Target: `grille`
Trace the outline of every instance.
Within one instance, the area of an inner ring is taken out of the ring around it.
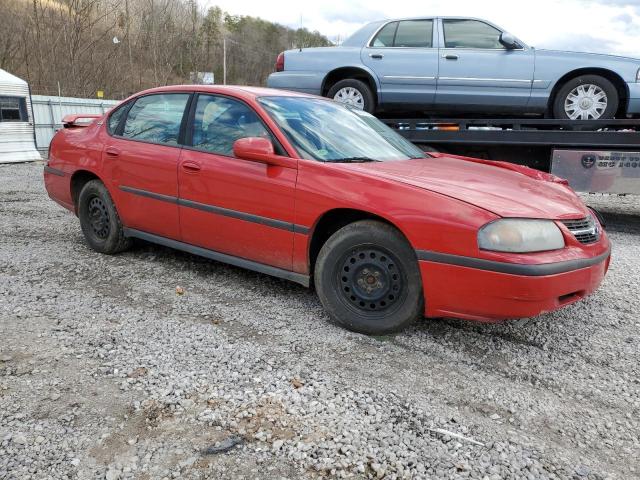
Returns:
[[[582,219],[572,220],[564,220],[562,222],[571,232],[580,243],[587,244],[593,243],[599,240],[599,229],[592,216],[590,216]]]

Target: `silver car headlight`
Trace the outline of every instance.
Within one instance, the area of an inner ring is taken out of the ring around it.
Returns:
[[[509,219],[496,220],[482,227],[478,233],[478,242],[479,248],[485,250],[520,253],[545,251],[559,249],[565,246],[564,238],[558,226],[552,220],[524,219]]]

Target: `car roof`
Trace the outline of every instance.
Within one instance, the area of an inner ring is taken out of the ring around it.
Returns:
[[[466,20],[476,20],[489,23],[488,20],[482,18],[466,16],[449,16],[428,15],[416,16],[409,17],[393,18],[375,21],[370,23],[386,23],[396,21],[416,20],[429,19],[443,19]]]
[[[260,87],[233,85],[170,85],[148,89],[137,93],[128,98],[132,98],[153,93],[186,92],[194,92],[218,94],[225,94],[247,100],[267,96],[292,97],[306,97],[311,98],[315,97],[314,95],[284,90]]]

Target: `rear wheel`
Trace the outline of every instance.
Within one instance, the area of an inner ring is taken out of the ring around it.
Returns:
[[[333,321],[350,330],[367,334],[386,334],[401,330],[409,325],[422,314],[424,301],[420,272],[415,252],[399,231],[387,224],[371,220],[364,220],[347,225],[331,236],[321,249],[316,263],[314,279],[318,296]]]
[[[347,79],[336,82],[329,90],[327,96],[338,102],[372,113],[375,111],[375,102],[373,94],[369,86],[365,83],[359,80],[353,79]]]
[[[613,119],[619,106],[619,97],[616,87],[607,79],[598,75],[585,75],[570,80],[559,90],[554,103],[554,117],[558,119],[582,120]]]
[[[91,180],[85,184],[80,193],[78,200],[78,215],[83,233],[87,242],[91,248],[101,253],[112,254],[125,250],[130,246],[131,240],[124,235],[123,227],[110,195],[103,183],[98,180]]]

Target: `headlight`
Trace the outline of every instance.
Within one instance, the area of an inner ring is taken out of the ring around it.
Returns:
[[[554,222],[550,220],[524,219],[500,219],[483,226],[478,233],[478,244],[480,249],[496,251],[520,253],[544,251],[563,248],[565,244],[563,236],[560,230]]]

